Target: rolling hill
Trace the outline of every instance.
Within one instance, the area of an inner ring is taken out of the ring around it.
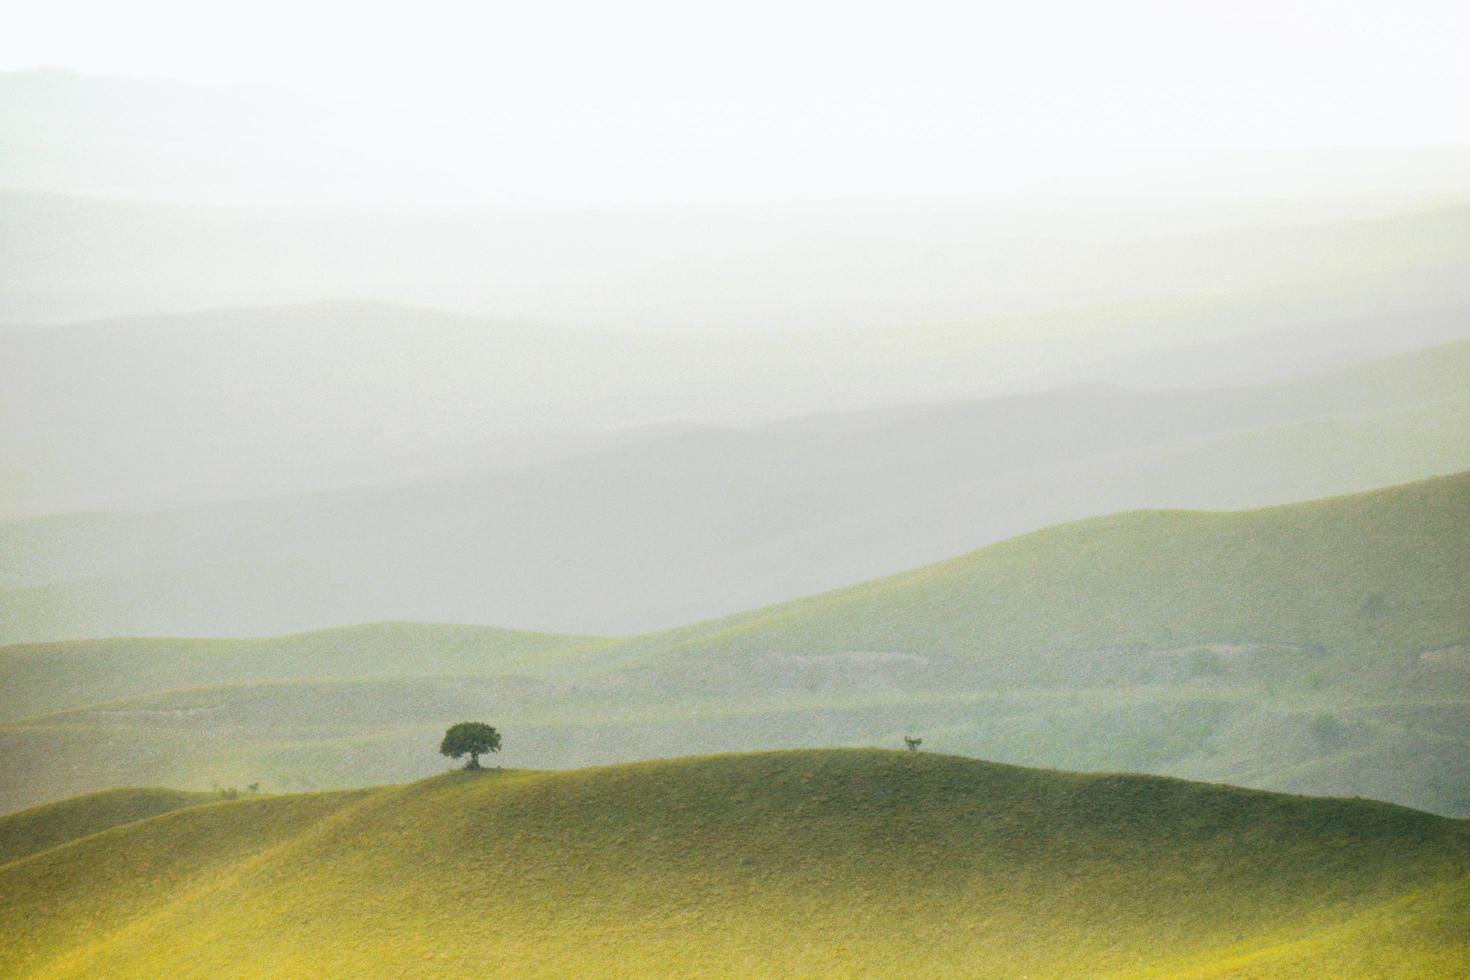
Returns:
[[[0,865],[19,860],[32,854],[119,826],[216,799],[213,794],[154,788],[117,788],[73,798],[6,815],[0,822]]]
[[[749,975],[1104,976],[1464,976],[1470,832],[1459,822],[1368,801],[1299,798],[1155,778],[1042,772],[923,753],[812,751],[682,759],[559,773],[520,771],[460,773],[380,790],[253,799],[189,807],[72,840],[0,865],[0,973],[33,977],[203,975],[592,976]]]
[[[1045,655],[1124,647],[1164,649],[1192,643],[1246,643],[1379,660],[1463,642],[1470,629],[1470,472],[1375,491],[1266,509],[1226,513],[1141,511],[1080,521],[1025,535],[946,562],[822,595],[659,634],[644,641],[665,658],[685,648],[694,656],[743,651],[919,650],[957,656],[1026,676],[1043,667]]]
[[[0,648],[0,752],[14,763],[0,774],[0,810],[27,806],[120,783],[192,786],[262,782],[270,789],[320,789],[417,778],[443,765],[433,750],[446,724],[467,717],[487,717],[508,731],[507,759],[516,766],[565,767],[700,752],[825,745],[897,745],[900,734],[920,732],[936,750],[1059,768],[1136,770],[1298,792],[1370,796],[1452,815],[1470,815],[1470,782],[1462,763],[1470,736],[1470,473],[1361,494],[1241,513],[1135,512],[1062,525],[885,579],[716,620],[634,637],[556,636],[452,625],[383,624],[273,638],[222,641],[118,639]]]
[[[1252,508],[1397,483],[1470,468],[1470,342],[1463,341],[1288,383],[1217,391],[1132,392],[1092,387],[994,399],[802,418],[748,429],[697,428],[653,435],[558,461],[434,480],[150,512],[69,514],[0,525],[0,643],[133,635],[265,635],[377,620],[485,622],[553,632],[625,633],[672,626],[869,579],[1063,521],[1133,508]],[[134,428],[123,413],[96,431]],[[108,452],[126,454],[131,444],[119,435]],[[208,415],[180,409],[182,420]]]

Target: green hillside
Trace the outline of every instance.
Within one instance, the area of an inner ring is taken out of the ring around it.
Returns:
[[[154,788],[118,788],[73,798],[0,817],[0,865],[52,847],[118,826],[215,799],[209,794]]]
[[[1373,802],[1292,797],[1146,777],[1056,773],[925,754],[812,751],[695,758],[557,773],[516,771],[452,774],[405,786],[348,794],[279,797],[189,808],[74,841],[0,867],[0,974],[37,977],[278,976],[666,976],[670,975],[1061,976],[1453,976],[1470,974],[1464,938],[1470,922],[1470,830],[1462,823]]]
[[[258,640],[109,640],[0,649],[0,787],[0,812],[123,783],[206,787],[261,782],[272,791],[326,789],[420,778],[444,767],[434,748],[446,725],[464,718],[488,718],[508,730],[507,765],[556,768],[694,753],[833,745],[890,747],[917,731],[935,750],[1053,768],[1130,770],[1312,794],[1366,796],[1458,817],[1470,811],[1470,602],[1470,473],[1343,498],[1237,513],[1138,512],[1063,525],[901,575],[720,620],[630,639],[566,637],[447,625],[385,624]]]
[[[698,656],[745,650],[910,650],[963,656],[1025,675],[1037,669],[1039,655],[1124,647],[1165,649],[1204,643],[1266,644],[1380,658],[1450,646],[1470,639],[1470,472],[1370,492],[1267,509],[1221,513],[1140,511],[1069,523],[1007,541],[943,563],[829,593],[652,636],[620,650]]]

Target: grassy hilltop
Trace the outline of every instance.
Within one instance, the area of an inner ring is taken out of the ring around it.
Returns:
[[[1452,976],[1470,974],[1464,937],[1470,924],[1470,833],[1465,824],[1374,802],[1290,797],[1156,778],[1047,772],[932,755],[865,751],[807,751],[682,759],[558,773],[518,771],[449,774],[413,784],[367,791],[254,799],[191,807],[77,838],[0,865],[0,974],[42,977],[201,975],[379,976],[938,975]]]
[[[482,716],[512,730],[507,759],[511,765],[555,768],[689,753],[839,744],[897,746],[900,733],[921,732],[937,750],[1057,768],[1144,771],[1297,792],[1375,797],[1452,815],[1470,815],[1470,603],[1470,477],[1468,473],[1356,495],[1239,513],[1137,512],[1062,525],[890,578],[688,627],[632,638],[573,637],[435,624],[380,624],[257,640],[110,640],[0,648],[0,751],[14,764],[0,774],[0,809],[24,806],[122,783],[205,786],[261,781],[274,790],[325,788],[416,779],[443,765],[432,749],[447,723]]]

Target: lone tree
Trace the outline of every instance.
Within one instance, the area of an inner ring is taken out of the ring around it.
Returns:
[[[441,743],[440,750],[442,755],[456,759],[468,755],[469,759],[464,768],[468,770],[478,770],[482,768],[479,762],[479,755],[499,751],[501,744],[501,736],[493,726],[477,722],[463,722],[454,725],[448,729]]]

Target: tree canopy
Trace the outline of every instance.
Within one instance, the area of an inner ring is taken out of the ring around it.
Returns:
[[[496,752],[501,748],[501,736],[494,726],[478,722],[462,722],[452,726],[447,730],[440,747],[441,754],[456,759],[469,756],[465,768],[471,770],[480,769],[479,755]]]

